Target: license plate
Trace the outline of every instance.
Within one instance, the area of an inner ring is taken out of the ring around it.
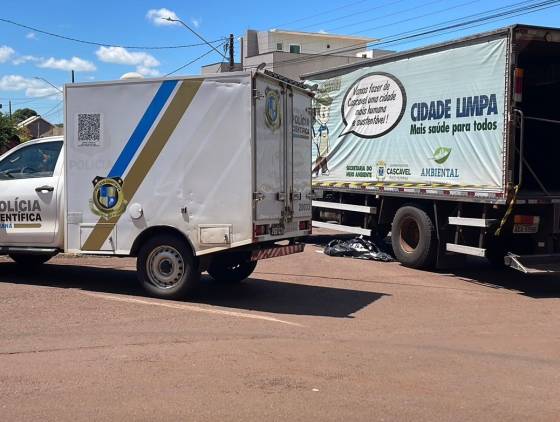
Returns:
[[[513,233],[518,234],[533,234],[538,232],[538,224],[514,224],[513,231]]]
[[[280,225],[272,225],[270,228],[270,233],[272,236],[276,236],[283,235],[284,233],[284,226]]]

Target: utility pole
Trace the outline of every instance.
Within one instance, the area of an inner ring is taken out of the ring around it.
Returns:
[[[75,75],[74,70],[71,70],[71,82],[74,83],[75,81]]]
[[[9,117],[11,120],[12,116],[12,108],[11,99],[9,102]]]
[[[229,36],[229,71],[232,72],[234,71],[234,36],[235,35],[231,34]]]

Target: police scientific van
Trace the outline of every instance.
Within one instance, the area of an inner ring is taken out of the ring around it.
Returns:
[[[175,298],[190,293],[204,270],[216,279],[233,282],[244,280],[251,274],[259,260],[303,251],[303,245],[295,240],[311,232],[311,96],[302,84],[271,73],[236,72],[201,77],[123,80],[111,82],[72,84],[65,87],[65,137],[45,138],[24,143],[0,157],[0,253],[25,266],[41,264],[60,253],[137,257],[138,278],[148,293],[161,298]]]

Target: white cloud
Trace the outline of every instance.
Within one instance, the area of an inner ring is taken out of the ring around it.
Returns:
[[[96,52],[98,59],[104,62],[109,63],[150,67],[156,67],[160,65],[160,62],[151,55],[144,52],[131,52],[121,47],[100,47]]]
[[[74,56],[70,59],[56,59],[52,57],[45,60],[40,63],[37,67],[69,71],[73,70],[75,71],[88,72],[92,72],[96,70],[96,66],[91,62]]]
[[[0,78],[0,91],[25,91],[26,96],[35,97],[46,96],[50,94],[56,94],[60,95],[59,91],[42,80],[36,79],[26,78],[20,75],[5,75]]]
[[[44,60],[43,58],[30,55],[26,55],[22,56],[18,56],[16,57],[12,60],[12,64],[17,65],[23,64],[29,62],[35,62]]]
[[[161,75],[160,71],[158,69],[142,66],[137,66],[136,68],[136,72],[144,76],[151,77],[156,77]]]
[[[178,15],[175,12],[165,8],[158,9],[152,9],[147,12],[146,17],[149,20],[155,25],[158,26],[172,25],[176,25],[179,23],[165,20],[167,18],[171,18],[177,20],[179,19]]]
[[[0,63],[2,63],[6,62],[11,59],[14,54],[15,54],[15,50],[10,47],[6,45],[2,45],[1,47],[0,45]]]
[[[195,28],[199,28],[202,22],[202,19],[200,18],[191,18],[191,22]]]
[[[38,38],[36,38],[36,33],[32,32],[28,32],[30,33],[27,33],[25,37],[26,37],[26,39],[34,40]]]
[[[328,32],[326,30],[322,29],[321,28],[318,32],[318,33],[323,34],[328,34]]]

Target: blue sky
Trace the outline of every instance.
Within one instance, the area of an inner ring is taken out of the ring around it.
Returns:
[[[263,30],[278,28],[312,32],[323,31],[331,33],[361,35],[390,40],[391,36],[502,7],[504,11],[523,5],[540,3],[545,0],[366,0],[331,2],[311,0],[305,2],[289,0],[279,2],[215,1],[211,2],[159,1],[104,1],[88,2],[60,0],[50,2],[30,0],[20,6],[15,2],[9,2],[0,11],[0,18],[10,20],[57,34],[89,41],[122,46],[165,46],[199,44],[200,40],[181,25],[163,24],[160,16],[177,16],[210,41],[224,39],[230,32],[240,37],[248,27]],[[0,102],[6,112],[8,101],[12,99],[12,110],[23,107],[34,108],[52,122],[62,122],[61,99],[54,88],[36,77],[42,78],[59,87],[70,80],[70,68],[76,69],[77,82],[117,79],[126,72],[135,71],[151,76],[164,75],[209,51],[207,46],[158,50],[114,48],[82,44],[61,39],[0,21]],[[395,50],[402,50],[504,26],[514,23],[523,23],[547,26],[560,26],[560,6],[533,13],[489,22],[483,25],[430,37],[380,46]],[[220,54],[212,52],[177,74],[198,74],[202,65],[220,61]],[[236,60],[240,46],[236,43]]]

